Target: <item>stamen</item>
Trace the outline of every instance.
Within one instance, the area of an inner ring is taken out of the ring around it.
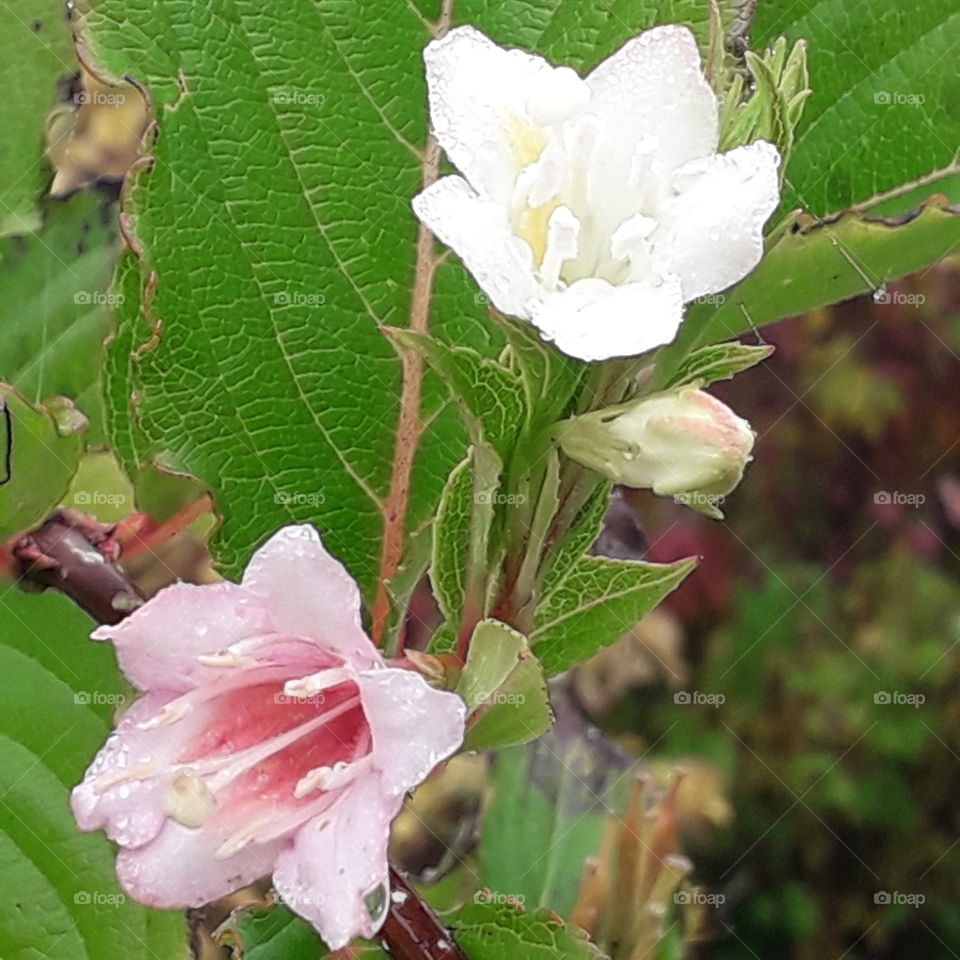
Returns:
[[[170,818],[187,827],[197,828],[206,823],[216,810],[216,800],[208,786],[191,770],[182,770],[171,780],[163,799],[163,810]]]
[[[167,704],[156,714],[147,720],[140,722],[136,725],[139,730],[150,730],[171,725],[184,717],[192,708],[189,702],[179,698]]]

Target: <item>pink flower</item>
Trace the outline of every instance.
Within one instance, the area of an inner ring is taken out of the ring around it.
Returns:
[[[104,829],[120,847],[116,868],[122,886],[136,900],[160,908],[196,906],[227,894],[272,871],[277,892],[290,907],[314,924],[330,948],[338,950],[357,935],[372,937],[380,927],[389,905],[387,850],[389,828],[407,793],[462,743],[465,704],[455,695],[432,689],[418,673],[388,666],[361,628],[359,588],[341,564],[328,554],[312,526],[289,526],[276,533],[251,559],[241,584],[171,585],[117,626],[97,628],[92,638],[113,642],[121,670],[144,695],[129,708],[71,796],[74,815],[82,830]]]

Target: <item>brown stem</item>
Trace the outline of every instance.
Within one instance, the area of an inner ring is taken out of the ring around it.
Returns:
[[[381,508],[383,523],[382,543],[377,591],[373,606],[371,635],[375,644],[380,644],[390,609],[388,582],[396,574],[403,552],[406,518],[414,459],[423,428],[420,416],[423,361],[419,353],[410,347],[401,352],[402,380],[399,416],[395,435],[393,464],[387,497]],[[416,262],[410,308],[409,329],[425,335],[428,331],[430,306],[434,276],[437,264],[432,233],[422,222],[417,229]],[[440,166],[440,148],[433,136],[429,134],[421,164],[421,187],[426,188],[438,178]],[[449,29],[452,17],[452,0],[443,0],[440,17],[434,29],[435,36],[440,37]]]
[[[380,933],[385,951],[397,960],[469,960],[430,908],[400,874],[397,870],[390,867],[391,907]]]
[[[120,551],[112,536],[114,528],[103,525],[83,514],[64,510],[53,514],[41,526],[19,538],[12,548],[15,571],[23,586],[41,589],[54,588],[68,596],[98,623],[115,624],[143,604],[144,598],[138,589],[112,562]]]
[[[113,537],[114,527],[102,525],[90,516],[70,511],[58,511],[34,531],[21,536],[15,543],[12,552],[21,583],[38,589],[54,588],[67,595],[97,622],[115,624],[144,603],[143,594],[115,563],[121,550]],[[380,934],[384,950],[398,960],[468,960],[447,929],[418,893],[391,866],[390,873],[391,898],[388,915]]]

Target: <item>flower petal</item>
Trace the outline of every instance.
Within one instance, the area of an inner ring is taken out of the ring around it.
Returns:
[[[174,908],[199,906],[231,893],[269,873],[280,851],[291,844],[290,837],[266,843],[252,843],[227,858],[217,859],[216,852],[225,839],[223,833],[206,825],[200,828],[186,827],[172,820],[168,820],[154,841],[135,849],[121,849],[117,856],[116,871],[121,885],[136,901],[159,908]]]
[[[670,342],[675,335],[683,316],[683,307],[679,278],[668,275],[660,281],[651,280],[614,286],[606,281],[594,278],[579,280],[562,292],[550,293],[530,306],[532,322],[539,328],[544,338],[552,341],[567,355],[588,361],[603,360],[620,356],[633,356]]]
[[[542,290],[535,276],[532,253],[528,245],[514,235],[504,207],[478,196],[463,178],[452,176],[437,181],[413,199],[413,207],[416,214],[436,235],[441,241],[455,251],[482,289],[500,311],[512,315],[524,316],[524,305]]]
[[[590,95],[584,83],[570,68],[555,68],[542,58],[518,49],[503,49],[471,26],[456,28],[429,44],[424,51],[432,131],[450,159],[479,193],[504,205],[508,204],[518,172],[538,157],[545,143],[540,128],[544,123],[554,123],[581,109]]]
[[[313,924],[331,950],[339,950],[357,936],[373,938],[385,918],[390,898],[387,855],[390,824],[402,805],[402,796],[384,796],[374,774],[356,783],[328,813],[307,823],[297,833],[291,846],[279,854],[274,872],[274,886],[285,904]]]
[[[685,302],[723,290],[744,277],[759,263],[763,253],[763,226],[779,203],[778,169],[780,160],[777,150],[764,140],[725,153],[694,161],[679,168],[674,177],[675,195],[660,213],[661,229],[653,236],[656,269],[673,272],[681,277]]]
[[[199,586],[177,582],[161,590],[148,602],[115,626],[100,626],[91,635],[94,640],[112,640],[120,669],[139,690],[163,690],[183,692],[223,674],[198,662],[198,657],[217,653],[233,643],[267,631],[269,622],[262,606],[247,601],[241,588],[231,582]]]
[[[460,745],[464,736],[465,704],[458,695],[433,689],[420,674],[404,669],[385,668],[366,672],[356,678],[373,741],[373,764],[379,773],[384,791],[399,797],[426,778],[436,764],[452,754]]]
[[[645,141],[656,143],[656,161],[667,172],[687,161],[713,153],[718,143],[718,111],[717,100],[702,71],[699,51],[692,33],[683,26],[668,25],[654,28],[631,39],[590,73],[586,81],[592,92],[589,111],[598,117],[595,156],[602,158],[600,174],[615,189],[621,189],[628,181],[637,146]]]
[[[296,525],[283,528],[273,535],[252,557],[243,575],[242,588],[268,610],[273,629],[280,634],[316,638],[321,647],[359,669],[365,669],[380,662],[380,655],[362,629],[360,616],[361,600],[357,584],[341,563],[327,552],[317,531],[311,525]]]
[[[124,774],[151,765],[159,774],[179,752],[183,741],[183,729],[173,729],[183,723],[147,731],[139,729],[138,724],[157,715],[164,705],[174,698],[174,694],[148,694],[137,701],[128,709],[89,767],[82,782],[71,793],[71,806],[78,825],[84,831],[105,829],[109,837],[122,846],[141,846],[154,838],[161,830],[166,819],[162,806],[163,785],[157,776],[120,778]],[[102,784],[113,778],[117,783],[105,790]]]

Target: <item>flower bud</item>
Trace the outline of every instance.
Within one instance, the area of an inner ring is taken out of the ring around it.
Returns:
[[[566,455],[617,483],[634,488],[650,488],[655,494],[671,496],[710,516],[723,517],[714,502],[738,486],[756,437],[747,421],[737,416],[729,407],[707,393],[691,386],[649,395],[627,403],[572,418],[557,426],[557,438]]]

